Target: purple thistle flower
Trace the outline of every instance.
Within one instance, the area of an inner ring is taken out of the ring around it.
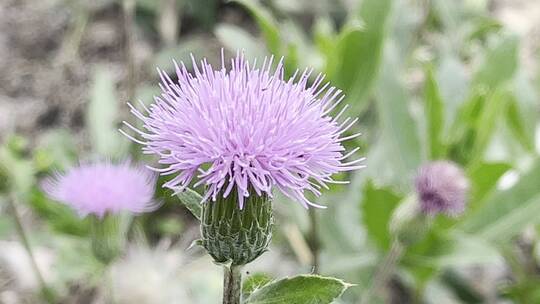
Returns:
[[[91,214],[101,217],[108,213],[117,213],[123,211],[127,211],[135,213],[141,213],[151,211],[159,207],[159,203],[153,200],[157,175],[143,166],[132,166],[128,160],[117,164],[109,162],[103,162],[84,164],[70,169],[64,174],[57,173],[43,180],[40,187],[50,198],[61,202],[72,207],[81,217]]]
[[[456,216],[460,214],[464,211],[469,187],[469,182],[462,169],[457,165],[449,161],[435,161],[422,166],[420,169],[415,182],[422,212],[429,214],[445,213],[452,216]]]
[[[144,139],[139,140],[127,135],[132,140],[144,145],[143,152],[160,156],[159,163],[166,167],[156,170],[165,175],[177,175],[163,186],[180,192],[194,180],[194,186],[205,185],[207,190],[203,202],[210,198],[214,201],[218,195],[228,196],[233,189],[237,191],[238,202],[241,209],[252,188],[259,197],[263,192],[272,197],[272,190],[275,186],[285,195],[303,204],[306,208],[310,205],[320,207],[306,199],[304,191],[310,191],[319,197],[321,187],[327,188],[327,183],[344,183],[331,179],[333,174],[363,167],[360,163],[363,159],[344,161],[359,148],[346,153],[342,143],[361,134],[345,136],[345,132],[358,120],[348,118],[338,122],[347,105],[334,118],[329,115],[344,98],[340,90],[323,83],[324,75],[318,75],[311,86],[307,84],[312,71],[297,72],[287,82],[283,78],[283,66],[281,61],[273,73],[271,69],[273,59],[265,59],[261,67],[247,62],[241,54],[231,61],[232,67],[227,71],[222,54],[222,68],[216,71],[204,60],[199,67],[193,58],[194,74],[189,73],[185,66],[175,63],[178,81],[173,81],[165,72],[160,71],[162,93],[149,108],[144,107],[144,114],[130,105],[131,112],[144,123],[141,131],[125,123]]]

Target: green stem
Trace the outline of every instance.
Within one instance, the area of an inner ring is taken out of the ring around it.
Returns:
[[[366,304],[370,303],[373,294],[377,294],[383,286],[385,286],[388,280],[394,272],[397,262],[401,256],[403,251],[403,247],[398,241],[394,240],[389,251],[380,265],[376,272],[373,280],[371,286],[367,290],[363,296],[361,300],[360,304]]]
[[[111,304],[116,304],[117,302],[115,297],[114,286],[114,280],[113,275],[110,269],[106,269],[107,272],[106,277],[107,282],[107,287],[109,294],[109,298],[111,302]]]
[[[318,220],[316,210],[315,208],[310,208],[308,211],[310,223],[310,228],[309,243],[312,255],[312,265],[314,274],[318,274],[320,265],[320,240],[318,232]]]
[[[42,295],[48,303],[55,303],[55,297],[53,292],[47,285],[39,268],[34,255],[32,248],[28,239],[27,234],[24,228],[16,206],[15,199],[16,201],[15,195],[12,195],[11,199],[8,199],[8,204],[15,223],[16,234],[18,234],[22,244],[26,251],[29,257],[30,263],[33,270],[40,286]]]
[[[242,265],[233,265],[229,266],[224,266],[224,279],[223,300],[222,304],[240,304],[241,302],[242,279],[242,275],[241,273],[242,269]]]

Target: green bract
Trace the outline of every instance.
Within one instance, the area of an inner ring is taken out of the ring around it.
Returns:
[[[126,240],[127,229],[131,220],[130,215],[106,215],[102,218],[92,215],[91,216],[91,245],[92,251],[96,259],[106,265],[110,264],[112,262],[122,254],[125,246]]]
[[[426,235],[433,220],[431,216],[424,214],[420,211],[416,197],[411,196],[399,205],[395,210],[392,216],[390,224],[390,232],[395,239],[401,244],[407,246],[413,245],[422,240]]]
[[[266,251],[271,239],[273,219],[271,200],[267,195],[258,196],[254,192],[246,199],[243,210],[239,208],[237,202],[238,199],[236,191],[232,191],[230,195],[225,199],[219,194],[216,201],[208,201],[203,204],[201,223],[202,241],[202,245],[217,263],[231,263],[231,265],[244,265],[254,260]]]

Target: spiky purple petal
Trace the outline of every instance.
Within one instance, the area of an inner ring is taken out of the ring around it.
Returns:
[[[264,192],[271,196],[273,187],[307,207],[315,204],[307,200],[304,191],[310,191],[319,196],[319,188],[335,181],[330,177],[336,173],[361,168],[361,159],[345,162],[346,154],[342,142],[360,134],[345,137],[345,133],[357,120],[348,118],[341,122],[329,115],[343,98],[340,90],[323,83],[323,75],[317,76],[312,85],[307,84],[312,71],[297,72],[285,82],[281,62],[272,73],[272,59],[264,61],[261,67],[248,63],[241,54],[231,61],[232,66],[228,71],[222,62],[221,70],[215,70],[204,60],[199,66],[193,61],[194,73],[189,73],[185,66],[176,64],[177,80],[173,81],[165,72],[160,71],[162,92],[149,107],[142,112],[130,105],[132,113],[143,122],[143,132],[125,123],[143,139],[130,138],[144,145],[143,149],[145,153],[158,155],[162,168],[157,169],[162,175],[175,175],[164,186],[180,192],[194,180],[195,186],[204,185],[208,190],[203,198],[215,200],[218,195],[228,196],[233,189],[238,192],[238,204],[242,209],[245,198],[252,194],[260,195]],[[256,193],[247,191],[251,184]]]

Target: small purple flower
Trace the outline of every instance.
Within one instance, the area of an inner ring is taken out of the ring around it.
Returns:
[[[70,206],[81,216],[92,214],[101,218],[108,213],[117,213],[123,211],[127,211],[135,213],[141,213],[151,211],[160,205],[153,198],[157,176],[150,170],[142,166],[132,166],[128,160],[117,164],[109,162],[102,162],[83,164],[77,167],[73,167],[63,174],[58,173],[43,180],[41,186],[45,193],[51,198]]]
[[[321,187],[327,188],[327,183],[340,183],[330,177],[336,173],[361,168],[361,159],[345,162],[358,148],[346,153],[342,143],[359,135],[343,135],[358,120],[347,118],[339,123],[339,118],[347,108],[346,105],[334,118],[329,115],[344,98],[340,90],[323,83],[324,76],[318,75],[310,86],[308,82],[312,70],[297,72],[288,81],[284,80],[282,63],[272,72],[272,59],[265,59],[261,67],[247,62],[241,54],[231,61],[232,67],[227,71],[222,55],[222,68],[216,71],[204,60],[199,67],[193,58],[194,74],[188,72],[184,65],[175,64],[178,81],[173,81],[165,72],[160,71],[162,93],[149,108],[144,107],[144,114],[130,105],[132,113],[143,122],[143,131],[126,124],[141,136],[142,141],[126,135],[144,146],[145,153],[158,155],[164,168],[156,169],[164,175],[177,175],[163,186],[180,192],[194,180],[194,186],[205,185],[207,190],[203,202],[211,197],[214,202],[218,195],[228,196],[234,189],[238,194],[238,202],[241,209],[252,188],[258,196],[265,192],[271,197],[274,186],[287,196],[306,206],[319,206],[306,199],[304,191],[310,191],[319,197]]]
[[[464,211],[469,187],[469,181],[460,167],[454,163],[449,161],[434,161],[421,167],[415,181],[417,193],[419,198],[421,210],[427,214],[433,214],[444,213],[452,216],[456,216],[460,214]]]

